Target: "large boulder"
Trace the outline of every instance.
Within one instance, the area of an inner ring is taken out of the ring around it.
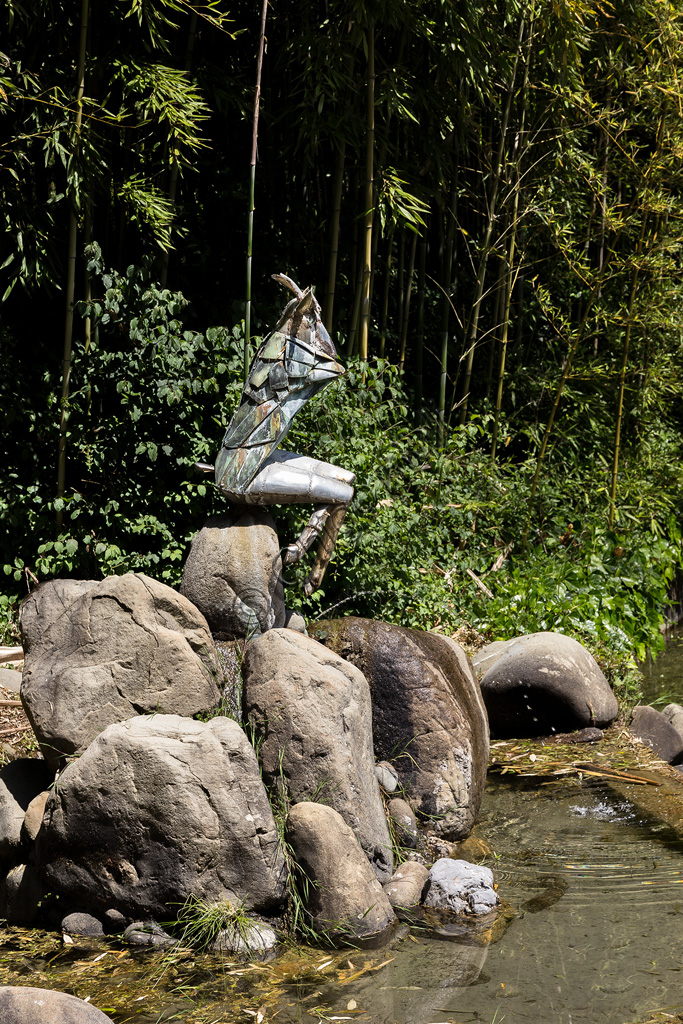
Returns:
[[[129,574],[100,581],[53,581],[41,585],[22,603],[20,621],[26,657],[20,697],[48,763],[57,768],[66,755],[80,755],[97,734],[114,722],[124,721],[137,714],[167,712],[190,716],[207,711],[218,704],[220,671],[214,644],[204,617],[188,600],[167,586],[141,574]]]
[[[388,881],[393,871],[390,836],[375,770],[372,733],[372,712],[368,683],[359,670],[314,640],[287,629],[269,631],[248,644],[244,662],[244,709],[253,729],[265,783],[272,791],[284,786],[287,798],[294,802],[319,799],[335,809],[356,834],[380,881]]]
[[[180,591],[202,611],[216,639],[229,639],[251,636],[285,625],[285,614],[280,547],[274,521],[266,508],[235,506],[230,513],[209,519],[195,537],[184,568]]]
[[[22,758],[8,763],[0,769],[0,869],[6,869],[18,862],[21,857],[22,841],[22,828],[27,810],[32,801],[52,782],[53,774],[43,759]]]
[[[320,623],[313,634],[327,646],[361,670],[367,678],[371,691],[374,747],[376,756],[391,763],[398,771],[402,787],[416,810],[431,819],[430,826],[441,836],[454,840],[468,835],[476,820],[484,790],[489,750],[489,735],[485,708],[467,655],[454,641],[442,636],[367,619],[346,618]]]
[[[481,690],[487,709],[492,735],[499,737],[527,737],[609,724],[617,715],[618,705],[607,681],[592,655],[577,641],[565,635],[552,632],[539,632],[490,645],[479,652],[475,658],[475,668],[481,675]]]
[[[285,869],[275,825],[254,752],[238,724],[223,717],[203,723],[173,715],[143,716],[110,726],[95,739],[82,756],[65,767],[51,793],[36,844],[36,862],[51,891],[59,892],[73,904],[95,913],[113,908],[131,917],[169,918],[169,906],[182,903],[191,895],[209,901],[243,902],[246,908],[269,912],[278,908],[285,896]]]
[[[357,841],[353,832],[334,809],[322,804],[302,802],[291,808],[286,823],[286,838],[308,883],[305,887],[305,911],[310,917],[314,929],[333,938],[349,940],[384,934],[394,921],[394,913],[389,901]]]
[[[90,1004],[74,996],[53,990],[32,987],[0,985],[0,1019],[3,1024],[111,1024],[111,1018]]]
[[[631,733],[645,744],[649,746],[659,758],[672,764],[677,765],[683,763],[683,737],[668,717],[663,713],[649,706],[638,706],[634,709],[630,729]]]

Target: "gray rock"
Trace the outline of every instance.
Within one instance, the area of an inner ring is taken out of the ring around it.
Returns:
[[[672,764],[678,764],[683,762],[683,738],[668,718],[662,713],[649,706],[638,706],[634,710],[630,728],[631,734],[649,746],[659,758]]]
[[[274,952],[278,942],[278,936],[276,932],[270,925],[255,920],[251,920],[238,927],[232,927],[224,929],[220,932],[212,946],[213,951],[230,953],[231,955],[246,959],[268,959]]]
[[[21,832],[22,843],[29,849],[35,841],[39,830],[41,826],[45,807],[50,791],[46,789],[41,792],[31,800],[26,811],[23,822]]]
[[[491,870],[485,866],[471,864],[466,861],[443,858],[437,861],[430,870],[424,893],[424,906],[452,911],[457,914],[483,915],[493,910],[500,902],[494,887],[494,879]]]
[[[90,914],[83,912],[74,912],[65,916],[61,922],[61,931],[69,934],[73,934],[88,937],[99,937],[104,935],[104,929],[102,921]]]
[[[22,845],[21,836],[25,815],[31,801],[52,782],[53,774],[42,759],[22,758],[4,765],[0,770],[0,868],[9,866],[20,858]]]
[[[364,672],[371,690],[374,746],[377,757],[391,762],[398,771],[401,785],[417,812],[433,818],[432,827],[447,838],[459,839],[469,834],[477,817],[485,785],[489,746],[489,734],[485,708],[466,653],[455,642],[438,635],[366,619],[344,618],[318,624],[313,635]]]
[[[361,672],[317,642],[289,630],[272,630],[253,640],[246,650],[244,666],[244,709],[254,730],[264,781],[272,791],[285,784],[292,802],[320,799],[335,809],[357,835],[381,882],[389,880],[393,870],[390,838],[375,772],[372,738],[372,714],[368,684]]]
[[[62,893],[71,903],[98,913],[113,908],[131,917],[167,918],[170,906],[183,902],[191,895],[211,901],[244,901],[246,908],[267,911],[278,908],[285,896],[285,870],[274,821],[253,750],[237,723],[221,716],[205,723],[170,715],[142,716],[107,728],[78,759],[67,765],[50,795],[35,850],[36,862],[50,890]]]
[[[230,513],[209,519],[195,537],[184,568],[181,592],[198,607],[206,618],[215,637],[222,640],[251,636],[285,624],[285,614],[280,547],[274,521],[266,508],[235,506]]]
[[[38,915],[39,905],[45,893],[33,863],[14,866],[8,873],[0,886],[0,916],[6,919],[8,923],[29,927],[34,923]]]
[[[617,702],[605,677],[591,654],[577,641],[562,634],[543,632],[518,637],[479,652],[479,668],[487,666],[481,680],[481,691],[487,708],[492,735],[500,737],[522,737],[569,731],[590,726],[604,727],[615,718],[618,710]]]
[[[394,907],[408,908],[420,903],[422,892],[429,876],[429,872],[425,866],[414,861],[407,861],[400,865],[389,882],[384,887],[384,891],[390,903]]]
[[[111,1024],[111,1018],[90,1004],[65,993],[41,988],[5,985],[0,987],[0,1018],[3,1024],[107,1024]]]
[[[683,739],[683,706],[676,703],[670,703],[662,709],[662,714],[670,723]]]
[[[123,933],[123,941],[129,945],[139,947],[145,947],[166,948],[176,945],[177,941],[160,927],[155,921],[137,921],[130,924]]]
[[[419,833],[415,815],[409,804],[403,798],[393,798],[388,802],[387,811],[393,825],[395,837],[401,847],[415,848],[418,842]]]
[[[0,687],[1,687],[11,692],[20,693],[20,688],[22,676],[21,672],[17,670],[4,667],[6,668],[0,668]]]
[[[292,610],[285,609],[285,616],[284,627],[299,632],[303,634],[308,635],[305,618],[299,613]]]
[[[287,818],[286,837],[292,848],[297,862],[310,883],[305,908],[316,930],[333,938],[355,939],[384,934],[394,921],[393,910],[353,832],[333,808],[321,804],[301,802],[292,807]]]
[[[110,908],[103,914],[103,925],[106,934],[118,934],[124,931],[127,925],[129,919],[118,911],[114,909]]]
[[[66,755],[80,754],[106,726],[144,713],[171,712],[189,716],[212,709],[219,701],[218,679],[220,675],[214,644],[203,616],[187,599],[165,585],[140,574],[129,574],[73,589],[77,596],[70,600],[71,588],[64,588],[65,580],[42,584],[22,605],[20,623],[26,653],[21,698],[47,761],[56,768]]]
[[[480,680],[485,674],[495,663],[502,654],[505,648],[506,641],[494,641],[476,651],[472,656],[472,664],[476,677]]]
[[[392,765],[385,761],[377,763],[375,771],[378,782],[387,794],[391,794],[395,792],[399,783],[398,772]]]

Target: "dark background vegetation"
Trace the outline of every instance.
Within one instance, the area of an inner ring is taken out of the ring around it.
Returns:
[[[303,285],[313,283],[349,373],[300,415],[287,443],[357,471],[358,492],[323,587],[303,608],[307,614],[368,614],[450,632],[468,622],[489,637],[556,628],[587,642],[610,666],[657,645],[667,586],[681,560],[681,202],[683,3],[570,0],[489,3],[416,0],[370,3],[277,0],[268,11],[256,182],[252,332],[265,334],[285,299],[269,275],[282,270]],[[249,168],[260,5],[220,0],[203,7],[179,0],[123,0],[102,6],[74,0],[10,2],[3,6],[0,65],[0,214],[6,222],[1,254],[0,409],[3,443],[0,464],[0,616],[5,642],[14,638],[17,603],[36,579],[143,571],[177,586],[191,535],[225,504],[192,463],[212,460],[241,387]],[[304,510],[280,509],[283,544],[291,539]],[[301,608],[301,567],[290,574],[289,605]]]

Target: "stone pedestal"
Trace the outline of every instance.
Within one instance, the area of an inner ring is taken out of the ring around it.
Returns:
[[[214,638],[225,640],[248,637],[286,625],[279,540],[272,517],[265,509],[253,506],[233,506],[229,513],[209,519],[195,537],[185,566],[180,591],[205,615]]]

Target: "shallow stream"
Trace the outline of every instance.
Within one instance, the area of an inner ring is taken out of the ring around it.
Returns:
[[[501,895],[518,911],[501,940],[487,947],[473,947],[436,939],[405,940],[389,954],[396,958],[380,972],[345,986],[335,1001],[331,986],[321,994],[339,1016],[352,999],[374,1024],[426,1024],[433,1021],[493,1021],[574,1024],[596,1022],[620,1024],[642,1018],[655,1009],[683,1007],[683,951],[679,942],[683,919],[683,843],[668,826],[642,820],[629,802],[614,796],[605,783],[570,781],[544,782],[528,779],[509,783],[502,779],[489,783],[481,815],[481,831],[496,852],[495,870]],[[284,1019],[303,1019],[291,1010]]]

